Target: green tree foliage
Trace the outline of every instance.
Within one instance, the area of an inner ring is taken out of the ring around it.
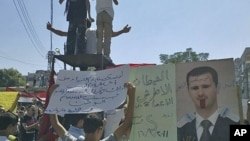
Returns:
[[[0,87],[11,87],[24,86],[25,84],[25,79],[20,72],[15,69],[11,68],[7,69],[0,69]]]
[[[165,64],[170,63],[179,63],[192,62],[203,61],[207,61],[209,56],[209,53],[200,53],[198,54],[191,49],[193,48],[187,48],[186,51],[182,52],[177,52],[171,55],[164,54],[160,54],[160,59],[161,63]]]

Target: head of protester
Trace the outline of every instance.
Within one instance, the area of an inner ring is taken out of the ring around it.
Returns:
[[[8,137],[14,134],[15,134],[16,130],[17,130],[18,116],[14,114],[11,112],[5,112],[0,114],[0,140],[2,141],[9,140]]]

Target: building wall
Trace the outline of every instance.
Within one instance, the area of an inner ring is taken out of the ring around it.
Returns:
[[[28,85],[34,87],[48,87],[49,82],[49,78],[50,72],[46,70],[38,70],[34,73],[28,73],[27,80],[26,78],[27,84]]]

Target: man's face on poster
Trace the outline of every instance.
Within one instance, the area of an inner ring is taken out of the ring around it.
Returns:
[[[216,104],[217,100],[217,89],[214,82],[211,74],[209,73],[205,73],[197,76],[190,76],[189,79],[189,85],[188,90],[192,100],[195,105],[195,107],[199,109],[212,108],[218,104]]]

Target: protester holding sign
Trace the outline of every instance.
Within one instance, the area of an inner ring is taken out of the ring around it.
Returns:
[[[114,132],[113,134],[102,140],[103,141],[116,141],[120,140],[125,133],[131,128],[132,124],[133,111],[134,107],[135,90],[136,90],[135,86],[131,83],[125,83],[125,88],[127,88],[127,94],[129,97],[128,111],[126,113],[124,123],[119,126]],[[104,125],[102,120],[97,118],[96,116],[88,116],[87,120],[85,121],[84,122],[84,130],[86,134],[85,137],[85,141],[90,141],[94,140],[99,141],[103,133]],[[66,130],[59,122],[56,115],[54,114],[50,114],[50,121],[53,127],[57,133],[62,139],[64,141],[78,141],[80,140],[74,137],[66,131]],[[58,85],[55,85],[51,87],[51,89],[49,93],[51,94]],[[90,129],[88,128],[93,127],[93,129]]]
[[[83,140],[85,139],[84,135],[85,135],[83,128],[84,120],[86,118],[87,114],[70,114],[66,115],[67,117],[68,120],[69,118],[70,126],[68,130],[68,134],[69,133],[73,136],[79,139]],[[62,141],[62,140],[60,137],[58,141]],[[65,115],[64,118],[66,118]],[[64,126],[65,128],[65,125]]]

